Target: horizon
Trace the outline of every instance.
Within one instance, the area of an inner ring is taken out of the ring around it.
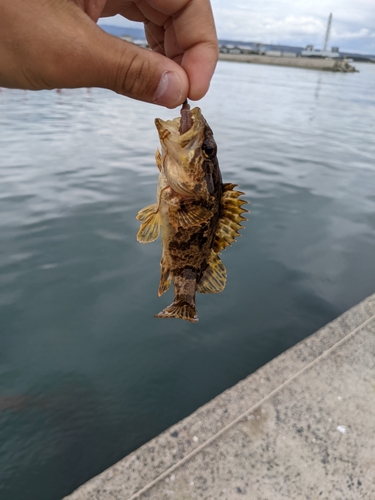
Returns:
[[[287,43],[269,43],[257,40],[246,40],[218,37],[219,42],[230,42],[234,44],[252,44],[259,43],[262,45],[284,46],[294,48],[306,49],[306,45],[314,45],[314,49],[318,50],[322,50],[323,43],[315,45],[313,44],[300,45]],[[117,16],[112,17],[114,18],[101,18],[98,23],[101,28],[108,27],[119,29],[128,30],[138,30],[144,32],[143,24],[139,22],[134,22],[128,21],[128,24],[117,24],[107,23],[108,20],[118,21]],[[357,55],[370,56],[375,57],[375,48],[373,53],[368,53],[363,51],[355,50],[349,50],[343,49],[339,46],[339,51],[342,53],[351,53]],[[327,51],[334,45],[329,42]]]
[[[232,0],[230,6],[223,0],[211,0],[212,7],[219,39],[248,42],[263,40],[264,44],[273,45],[301,46],[312,45],[322,49],[324,41],[329,14],[333,14],[329,46],[338,46],[342,52],[362,53],[369,55],[375,54],[375,9],[373,0],[346,0],[343,4],[342,0],[307,0],[302,3],[291,0],[270,0],[266,3],[260,0],[253,0],[250,5],[247,0]],[[103,24],[114,25],[121,27],[134,27],[142,24],[132,22],[120,16],[115,16],[111,18],[102,18]]]

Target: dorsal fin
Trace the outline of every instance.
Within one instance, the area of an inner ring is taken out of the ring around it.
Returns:
[[[226,283],[226,269],[224,265],[221,261],[217,254],[212,249],[210,258],[208,262],[208,266],[203,273],[201,278],[197,286],[197,291],[200,293],[219,293],[223,291],[225,287]]]
[[[239,197],[245,193],[233,189],[238,185],[228,183],[223,185],[223,191],[221,201],[222,206],[221,213],[213,244],[213,248],[214,252],[219,253],[234,242],[236,241],[236,237],[240,235],[238,231],[243,228],[240,222],[247,220],[242,214],[249,211],[241,207],[249,202],[239,198]]]

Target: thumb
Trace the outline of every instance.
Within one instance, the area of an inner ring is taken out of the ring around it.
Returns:
[[[12,87],[38,90],[56,88],[101,87],[110,89],[132,98],[165,106],[171,108],[176,107],[184,101],[189,91],[189,81],[186,73],[177,63],[159,54],[111,36],[99,28],[75,3],[64,0],[31,3],[27,0],[16,0],[6,4],[5,15],[0,15],[0,85]],[[5,37],[7,44],[1,45],[1,39]],[[41,23],[41,18],[46,21]]]
[[[177,63],[162,55],[111,36],[94,25],[90,34],[86,73],[89,85],[107,88],[126,96],[143,101],[151,102],[171,108],[178,106],[186,99],[189,89],[189,82],[187,74]]]

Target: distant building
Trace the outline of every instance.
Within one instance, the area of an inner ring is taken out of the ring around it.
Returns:
[[[235,47],[229,49],[229,53],[232,54],[241,54],[241,49],[239,47],[235,46]]]
[[[242,55],[243,54],[258,54],[258,52],[251,47],[250,47],[246,45],[239,45],[237,46],[240,50]]]
[[[332,47],[331,51],[327,50],[316,50],[313,45],[307,45],[305,50],[301,50],[301,56],[305,57],[326,58],[339,58],[340,56],[338,47]]]
[[[268,56],[277,57],[281,57],[282,54],[281,51],[273,50],[269,50],[265,52],[265,55]]]
[[[223,45],[219,47],[219,51],[222,53],[232,53],[230,52],[233,48],[234,50],[234,45]]]
[[[306,49],[301,52],[301,56],[305,57],[324,58],[339,58],[340,56],[338,47],[331,47],[331,51],[327,50],[328,41],[329,41],[331,27],[332,19],[332,13],[330,13],[328,20],[327,27],[324,40],[323,50],[314,50],[314,45],[307,45]]]
[[[261,55],[265,53],[265,46],[261,43],[256,43],[255,46],[255,51],[259,54]]]
[[[220,54],[221,53],[228,54],[257,54],[258,52],[253,50],[251,47],[243,45],[223,45],[219,47]]]

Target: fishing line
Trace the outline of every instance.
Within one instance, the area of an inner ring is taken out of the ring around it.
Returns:
[[[151,35],[151,36],[163,53],[163,55],[167,57],[164,48],[158,41],[151,31],[146,23],[142,23],[144,24],[145,31],[147,31],[147,33]],[[165,30],[164,31],[165,33]]]
[[[165,51],[163,47],[158,41],[151,31],[146,23],[142,23],[144,24],[145,33],[147,30],[147,33],[151,36],[163,53],[164,56],[167,57]],[[182,117],[184,117],[185,113],[183,113],[183,112],[191,110],[189,105],[187,97],[182,105],[181,112]],[[189,121],[189,116],[187,119],[189,124],[187,124],[181,128],[183,131],[184,127],[187,131],[191,126],[191,118]]]

